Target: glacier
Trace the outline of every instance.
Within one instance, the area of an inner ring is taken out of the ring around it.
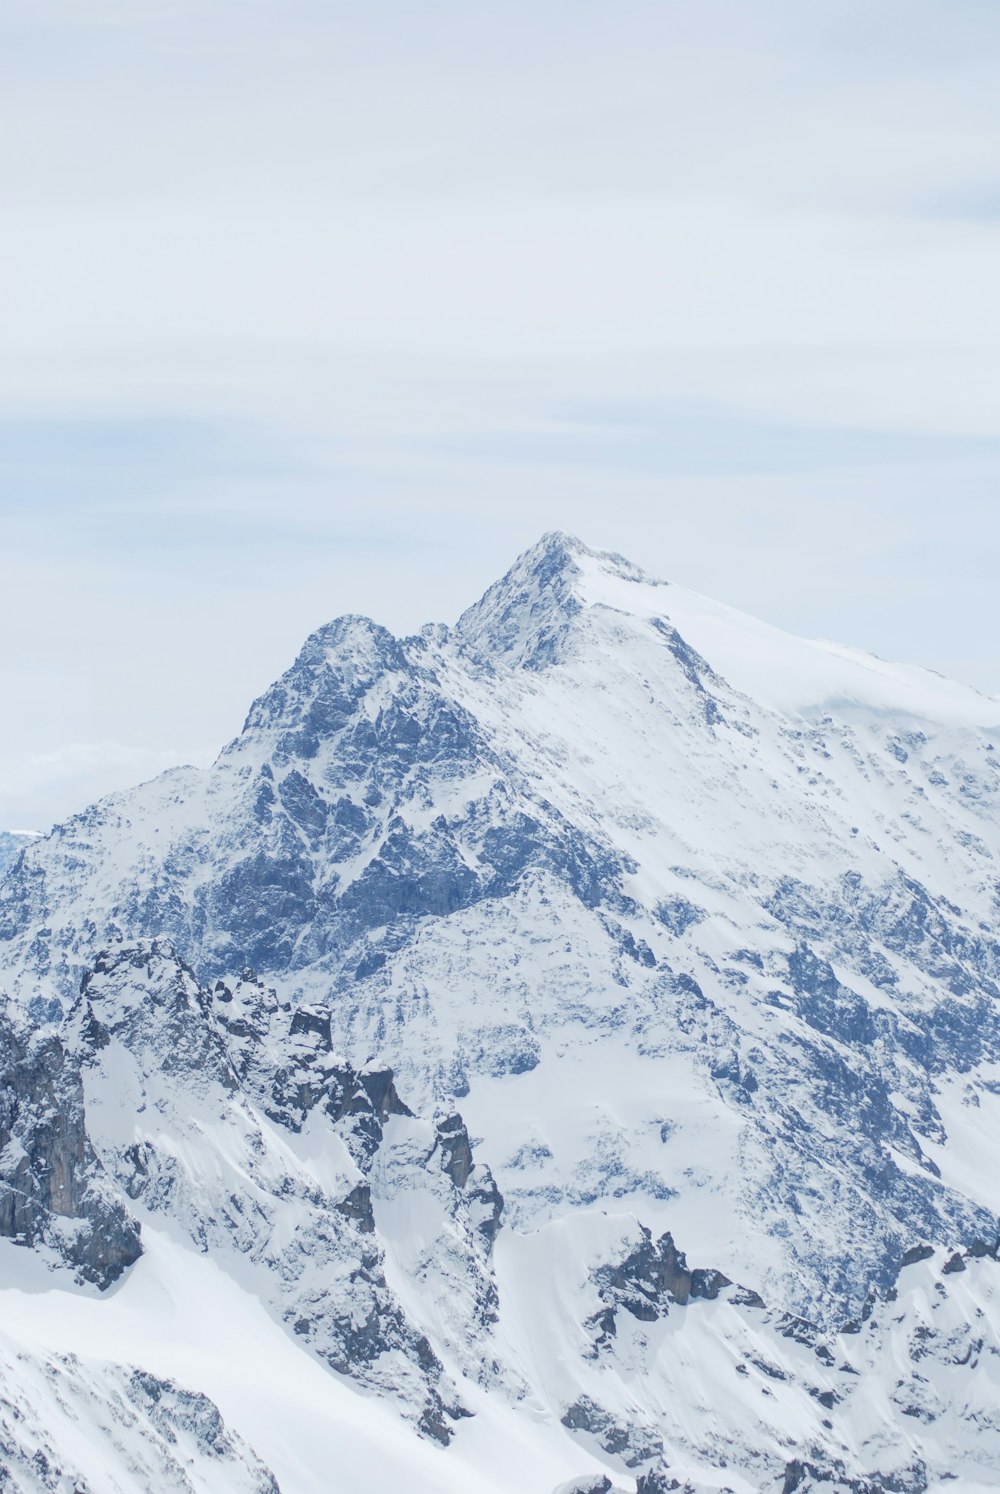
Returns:
[[[26,1409],[0,1426],[14,1488],[141,1488],[173,1478],[170,1436],[189,1439],[190,1488],[329,1488],[327,1423],[336,1428],[344,1491],[441,1490],[905,1490],[1000,1488],[995,1162],[1000,1134],[1000,701],[930,673],[829,643],[799,640],[558,533],[534,545],[458,622],[400,640],[366,617],[343,617],[317,630],[208,770],[175,769],[18,844],[0,880],[3,1100],[0,1122],[0,1279],[6,1336],[0,1370]],[[55,1447],[50,1401],[74,1421]],[[268,1397],[271,1359],[285,1376]]]

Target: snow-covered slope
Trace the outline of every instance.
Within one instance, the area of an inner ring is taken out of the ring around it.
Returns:
[[[0,878],[14,864],[23,848],[39,837],[32,833],[0,831]]]
[[[166,1228],[177,1248],[203,1250],[298,1341],[303,1356],[344,1376],[465,1462],[465,1489],[497,1475],[491,1447],[525,1440],[539,1471],[498,1486],[540,1490],[602,1463],[625,1490],[637,1471],[709,1487],[806,1489],[810,1480],[881,1478],[922,1490],[949,1473],[993,1487],[996,1426],[977,1389],[994,1377],[995,1152],[1000,1141],[1000,702],[921,670],[786,635],[556,534],[542,540],[456,624],[401,641],[364,618],[343,618],[316,632],[209,771],[179,770],[100,803],[29,847],[0,884],[0,982],[12,997],[12,1022],[44,1024],[14,1067],[30,1087],[37,1043],[55,1044],[81,1082],[87,1197],[128,1210],[143,1240]],[[36,1244],[79,1271],[77,1256],[34,1210]],[[47,1200],[40,1141],[24,1163]],[[34,1137],[31,1104],[10,1134]],[[939,1253],[903,1267],[920,1245]]]
[[[196,1494],[278,1494],[275,1479],[245,1441],[229,1433],[215,1405],[201,1393],[191,1392],[142,1370],[68,1353],[34,1352],[5,1332],[0,1337],[0,1453],[4,1488],[55,1491],[98,1489],[114,1494],[141,1489]]]

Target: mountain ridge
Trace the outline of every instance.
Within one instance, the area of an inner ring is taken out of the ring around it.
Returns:
[[[0,883],[0,976],[15,1026],[68,1021],[101,970],[158,940],[178,953],[193,991],[267,991],[268,1022],[302,1027],[254,1047],[249,1016],[213,1013],[206,1032],[249,1067],[219,1089],[258,1109],[288,1044],[325,1031],[346,1072],[390,1071],[408,1114],[381,1117],[372,1173],[372,1255],[384,1260],[385,1318],[415,1376],[412,1407],[459,1405],[415,1347],[422,1335],[469,1407],[488,1420],[462,1334],[492,1363],[497,1396],[534,1398],[614,1476],[671,1461],[670,1439],[714,1485],[726,1449],[706,1434],[698,1452],[666,1408],[668,1384],[699,1422],[668,1356],[680,1347],[656,1304],[677,1269],[673,1244],[777,1313],[808,1321],[818,1342],[886,1303],[914,1246],[936,1250],[938,1278],[960,1249],[994,1252],[998,1208],[988,1160],[1000,1138],[1000,752],[1000,702],[921,670],[790,637],[558,533],[537,543],[449,629],[434,624],[406,640],[357,615],[337,619],[312,633],[288,670],[251,705],[244,727],[208,770],[180,770],[97,804],[25,849]],[[804,1423],[794,1396],[760,1450],[747,1429],[732,1433],[750,1483],[799,1460],[799,1488],[841,1466],[845,1489],[872,1472],[880,1443],[852,1398],[854,1421],[823,1450],[823,1420],[807,1421],[819,1452],[801,1450]],[[204,1210],[229,1218],[206,1181],[220,1142],[213,1125],[184,1146],[202,1160],[159,1208],[194,1239]],[[504,1208],[487,1252],[441,1201],[481,1157]],[[102,1153],[128,1194],[122,1156],[140,1142],[103,1129],[112,1077],[87,1100]],[[566,1320],[527,1302],[525,1280],[558,1260],[591,1305],[551,1281]],[[174,1047],[168,1040],[140,1066],[135,1104],[150,1104]],[[535,1310],[570,1363],[599,1367],[562,1372],[527,1328]],[[625,1309],[604,1291],[634,1270],[646,1285]],[[255,1289],[273,1306],[287,1290],[274,1257]],[[133,987],[150,1021],[160,999],[152,973]],[[246,1227],[233,1217],[206,1238],[220,1251]],[[724,1318],[737,1341],[746,1309],[726,1300]],[[971,1311],[991,1320],[992,1287]],[[262,1202],[274,1229],[285,1205]],[[82,1072],[102,1072],[96,1049]]]

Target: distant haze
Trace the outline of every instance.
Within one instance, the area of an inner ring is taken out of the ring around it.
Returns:
[[[345,610],[369,613],[399,632],[456,616],[544,529],[559,528],[793,631],[839,639],[1000,692],[994,609],[1000,561],[1000,296],[1000,94],[995,85],[1000,12],[985,0],[672,3],[668,0],[394,3],[240,0],[8,0],[0,20],[0,622],[3,628],[0,829],[44,828],[97,796],[182,760],[207,761],[314,626]]]

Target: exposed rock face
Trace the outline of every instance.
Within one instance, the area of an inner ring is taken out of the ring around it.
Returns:
[[[458,1114],[454,1113],[436,1123],[442,1158],[442,1167],[457,1187],[465,1188],[472,1169],[472,1152],[467,1130]]]
[[[228,1429],[215,1405],[205,1396],[141,1370],[96,1360],[84,1362],[72,1356],[14,1354],[0,1345],[0,1477],[3,1489],[11,1494],[102,1494],[107,1488],[155,1490],[167,1494],[281,1494],[276,1480],[247,1443]]]
[[[598,1274],[601,1294],[612,1317],[620,1307],[637,1319],[651,1321],[667,1312],[668,1301],[683,1306],[693,1297],[714,1299],[722,1289],[733,1285],[721,1272],[710,1269],[689,1270],[684,1253],[677,1250],[669,1231],[654,1242],[651,1233],[645,1226],[641,1226],[641,1243],[623,1262],[601,1268]]]
[[[457,1189],[463,1190],[470,1219],[481,1236],[487,1252],[491,1250],[500,1226],[504,1203],[503,1198],[489,1168],[474,1162],[472,1148],[467,1129],[459,1114],[453,1113],[436,1123],[437,1138],[436,1145],[440,1147],[441,1168]]]
[[[805,1494],[830,1494],[831,1489],[840,1494],[924,1494],[928,1487],[927,1469],[919,1464],[911,1468],[901,1470],[891,1476],[851,1477],[842,1464],[819,1466],[808,1460],[793,1459],[786,1467],[780,1494],[795,1494],[798,1490]]]
[[[860,1322],[845,1323],[838,1334],[766,1305],[757,1294],[719,1279],[717,1273],[689,1271],[668,1236],[654,1243],[648,1229],[621,1232],[612,1259],[591,1271],[590,1288],[603,1305],[584,1322],[592,1338],[593,1372],[577,1376],[577,1388],[587,1387],[564,1410],[561,1421],[591,1449],[601,1449],[617,1464],[640,1470],[639,1489],[700,1491],[711,1485],[675,1473],[675,1461],[688,1469],[707,1459],[719,1468],[735,1467],[758,1488],[874,1494],[883,1489],[920,1494],[967,1455],[981,1471],[1000,1447],[1000,1418],[985,1392],[957,1413],[955,1401],[973,1386],[969,1373],[982,1357],[1000,1357],[1000,1281],[996,1274],[996,1250],[977,1240],[959,1253],[911,1248],[895,1283],[870,1293]],[[666,1374],[657,1418],[635,1395],[636,1378],[656,1377],[660,1366]],[[779,1469],[765,1449],[782,1426],[796,1429],[787,1439],[798,1452]],[[693,1397],[703,1417],[691,1419],[691,1402],[682,1389],[687,1373],[714,1387],[710,1399]],[[948,1284],[975,1271],[974,1307]],[[686,1288],[698,1277],[712,1281],[713,1290],[700,1298]],[[658,1325],[674,1314],[675,1331],[665,1340]]]
[[[990,1237],[996,1201],[961,1181],[941,1157],[1000,1062],[1000,947],[995,938],[1000,848],[1000,706],[916,671],[895,670],[790,640],[556,534],[529,551],[453,628],[400,640],[366,619],[346,616],[316,631],[288,671],[251,708],[243,731],[205,775],[182,769],[104,802],[30,845],[0,884],[0,980],[44,1022],[74,1001],[82,971],[117,941],[167,936],[203,984],[232,991],[242,969],[260,970],[281,1005],[329,1014],[329,1050],[358,1072],[375,1056],[421,1115],[461,1110],[487,1145],[510,1220],[534,1228],[567,1207],[665,1200],[695,1188],[682,1155],[698,1142],[655,1085],[664,1062],[688,1072],[726,1145],[712,1163],[726,1197],[719,1269],[783,1297],[791,1311],[833,1322],[859,1312],[871,1281],[890,1281],[906,1243]],[[633,1114],[628,1136],[611,1120],[545,1163],[528,1106],[516,1106],[494,1136],[474,1114],[490,1081],[540,1075],[549,1093],[573,1093],[580,1057],[593,1042],[625,1046],[628,1060],[604,1065],[605,1116]],[[324,1036],[301,1027],[302,1055],[276,1083],[269,1108],[303,1124],[316,1082],[336,1109],[336,1075],[321,1073]],[[368,1120],[359,1111],[351,1147],[371,1147],[379,1101]],[[229,1038],[235,1072],[251,1055],[237,1019]],[[746,666],[762,650],[771,663],[755,675]]]
[[[475,1163],[461,1117],[451,1116],[449,1139],[464,1138],[461,1168],[434,1143],[435,1128],[416,1120],[397,1094],[391,1070],[375,1064],[358,1071],[332,1050],[329,1012],[317,1007],[290,1011],[247,970],[240,981],[206,991],[163,941],[151,941],[102,954],[82,982],[80,995],[61,1030],[20,1037],[8,1021],[1,1030],[5,1063],[0,1092],[0,1231],[24,1246],[45,1245],[83,1280],[107,1286],[140,1255],[140,1235],[133,1214],[167,1218],[222,1262],[231,1256],[300,1339],[333,1368],[394,1398],[429,1436],[446,1443],[464,1407],[426,1335],[406,1317],[384,1275],[384,1240],[375,1237],[371,1173],[377,1163],[379,1196],[388,1204],[398,1191],[425,1185],[433,1192],[444,1230],[459,1233],[461,1275],[471,1260],[480,1321],[495,1320],[496,1294],[489,1257],[503,1202],[487,1169]],[[384,1133],[391,1122],[415,1127],[420,1143],[401,1161],[397,1144],[388,1175]],[[281,1138],[310,1135],[305,1153]]]
[[[670,1477],[667,1473],[653,1470],[641,1474],[637,1480],[636,1494],[670,1494],[681,1487],[677,1479]]]
[[[78,1279],[106,1289],[141,1253],[139,1228],[118,1196],[92,1146],[86,1129],[81,1078],[78,1066],[69,1058],[61,1038],[54,1034],[18,1034],[8,1017],[0,1018],[0,1235],[30,1247],[44,1245],[72,1267]]]
[[[0,878],[15,863],[22,850],[36,838],[32,835],[0,831]]]
[[[988,1160],[1000,1145],[1000,874],[1000,705],[924,673],[785,637],[556,534],[535,547],[457,623],[400,641],[364,618],[343,618],[317,631],[208,772],[178,771],[94,807],[23,851],[0,882],[0,980],[38,1033],[10,1038],[3,1227],[104,1285],[160,1225],[232,1269],[307,1351],[445,1443],[485,1388],[515,1414],[632,1481],[717,1489],[728,1479],[777,1494],[785,1480],[904,1489],[922,1474],[976,1481],[1000,1463],[999,1429],[971,1368],[996,1354],[996,1198]]]
[[[651,1460],[661,1458],[664,1452],[663,1441],[650,1419],[639,1421],[633,1418],[618,1420],[590,1396],[583,1396],[569,1407],[561,1417],[562,1424],[573,1432],[583,1432],[593,1438],[601,1449],[615,1458],[621,1460],[626,1468],[634,1469]]]

